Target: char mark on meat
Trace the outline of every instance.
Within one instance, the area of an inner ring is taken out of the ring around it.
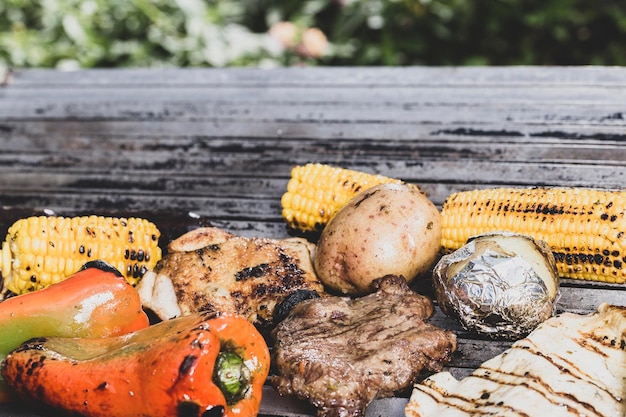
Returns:
[[[377,281],[378,288],[375,293],[356,299],[345,297],[325,297],[305,300],[297,304],[273,332],[274,343],[273,358],[278,373],[269,379],[281,395],[295,395],[312,403],[317,408],[319,417],[362,417],[366,407],[373,399],[387,397],[408,390],[423,370],[438,371],[448,361],[456,347],[455,335],[424,322],[433,315],[433,305],[430,299],[411,290],[402,277],[389,276]]]
[[[277,321],[274,316],[275,307],[291,294],[302,289],[324,295],[324,288],[314,271],[311,259],[313,245],[303,239],[295,238],[279,240],[271,239],[238,237],[217,228],[200,228],[186,234],[171,242],[167,253],[155,268],[155,273],[170,280],[181,315],[208,309],[213,311],[232,312],[242,315],[265,332],[271,330]]]
[[[626,307],[602,303],[596,313],[585,315],[563,313],[545,321],[526,337],[515,342],[504,352],[484,362],[470,375],[458,381],[448,372],[440,372],[430,376],[415,386],[405,410],[406,417],[452,416],[459,417],[482,415],[573,417],[585,416],[604,417],[626,416]]]

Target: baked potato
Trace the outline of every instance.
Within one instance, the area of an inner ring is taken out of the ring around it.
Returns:
[[[319,278],[329,290],[346,295],[361,296],[373,291],[371,284],[375,279],[388,275],[400,275],[410,282],[433,265],[437,258],[440,249],[442,228],[440,213],[437,208],[418,187],[408,184],[381,184],[363,191],[350,200],[329,222],[323,230],[318,241],[314,259],[314,266]]]

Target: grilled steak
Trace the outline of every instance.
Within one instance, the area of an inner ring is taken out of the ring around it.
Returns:
[[[303,301],[294,307],[289,314],[274,330],[273,362],[276,368],[276,375],[270,377],[270,382],[281,395],[295,395],[312,403],[318,409],[318,416],[336,417],[363,416],[367,405],[374,399],[387,397],[410,388],[423,369],[440,370],[456,348],[456,336],[452,333],[444,331],[424,322],[433,315],[433,305],[430,299],[411,290],[402,277],[388,276],[376,281],[377,292],[355,299],[344,297],[325,297]]]
[[[308,291],[318,294],[324,294],[323,286],[314,272],[311,260],[312,246],[306,240],[297,238],[280,240],[238,237],[217,228],[200,228],[182,235],[168,245],[168,252],[156,266],[153,275],[148,274],[138,288],[145,305],[155,310],[174,311],[161,319],[166,319],[196,311],[206,310],[234,312],[240,314],[262,329],[271,329],[275,323],[274,310],[289,296],[297,292]],[[166,288],[168,303],[174,303],[175,309],[161,309],[152,306],[157,303],[164,304],[163,300],[158,300],[160,288]]]
[[[433,375],[415,387],[405,410],[407,417],[433,416],[444,417],[462,417],[484,415],[538,417],[593,416],[617,417],[626,415],[626,308],[602,304],[596,313],[589,315],[579,315],[568,313],[549,319],[532,332],[529,336],[514,343],[510,349],[484,363],[469,376],[459,381],[446,372]]]

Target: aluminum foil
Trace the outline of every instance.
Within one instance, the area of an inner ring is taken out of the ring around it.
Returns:
[[[473,238],[462,248],[448,255],[443,256],[433,270],[434,287],[437,300],[444,313],[457,318],[465,329],[494,337],[509,339],[517,339],[525,336],[542,322],[554,314],[559,291],[558,283],[559,277],[552,253],[543,242],[538,242],[527,236],[509,233],[491,233]],[[494,242],[494,237],[521,237],[529,240],[531,250],[535,250],[542,258],[533,258],[545,260],[544,268],[539,268],[528,260],[527,253],[515,253],[510,250],[506,250]]]

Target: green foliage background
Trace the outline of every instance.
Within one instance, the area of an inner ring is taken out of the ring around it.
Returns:
[[[446,0],[311,0],[307,1],[229,0],[1,0],[0,5],[0,65],[16,67],[44,67],[215,66],[356,65],[360,66],[409,65],[626,65],[626,11],[618,1],[546,0]],[[311,58],[278,46],[268,34],[269,27],[280,21],[292,22],[300,28],[315,27],[321,29],[330,42],[327,53],[319,58]]]

